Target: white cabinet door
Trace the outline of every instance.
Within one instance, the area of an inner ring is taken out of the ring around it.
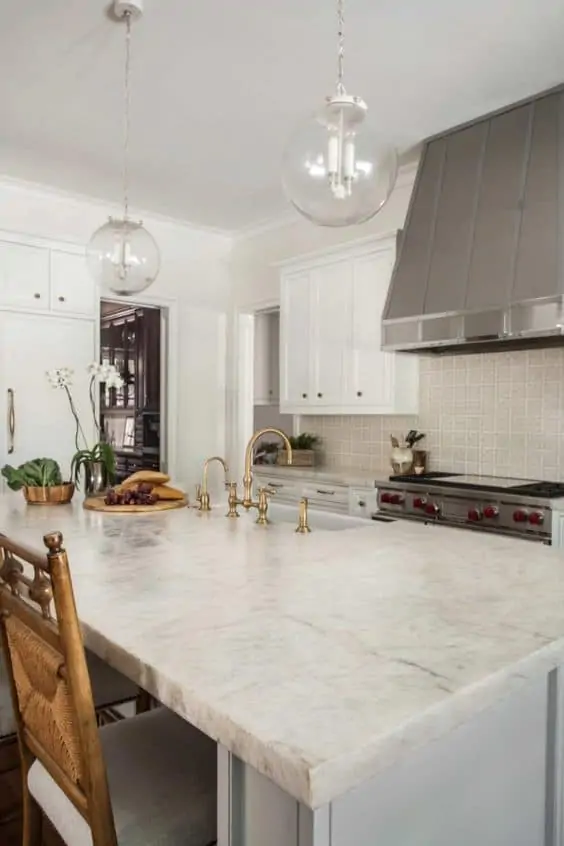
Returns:
[[[311,289],[312,297],[311,304],[313,320],[313,382],[310,394],[310,405],[315,406],[339,406],[343,401],[345,370],[348,349],[350,345],[350,318],[352,267],[350,262],[343,260],[320,267],[313,271]]]
[[[268,384],[269,380],[268,375],[268,313],[259,313],[255,315],[254,334],[254,405],[263,405],[268,403]]]
[[[352,342],[349,347],[349,363],[347,371],[346,405],[363,407],[393,409],[393,393],[392,382],[394,370],[394,354],[381,351],[381,319],[393,267],[393,250],[384,250],[356,258],[353,263],[352,300]]]
[[[280,368],[279,363],[280,327],[278,311],[255,314],[254,357],[254,405],[279,404],[280,387]]]
[[[9,453],[10,437],[7,424],[3,426],[0,441],[0,461],[2,466],[6,463],[16,466],[36,457],[51,457],[59,462],[64,476],[68,478],[72,456],[76,450],[75,439],[76,428],[65,391],[51,387],[46,378],[46,371],[67,366],[74,370],[72,393],[86,437],[92,442],[93,422],[88,397],[88,380],[87,367],[95,358],[95,323],[58,317],[4,312],[0,317],[0,406],[3,421],[8,419],[9,406],[8,391],[13,391],[15,422],[13,452]],[[84,445],[81,439],[78,443],[82,449]]]
[[[268,374],[268,393],[269,403],[274,404],[279,404],[280,396],[280,314],[278,310],[269,315],[269,338],[268,351],[269,355]]]
[[[10,308],[18,308],[44,310],[49,309],[49,253],[48,249],[4,242],[0,242],[0,305]]]
[[[88,272],[84,255],[52,250],[50,256],[51,280],[51,309],[57,313],[85,316],[95,318],[97,309],[97,293],[94,281]]]
[[[280,406],[282,412],[291,412],[297,409],[306,408],[310,402],[311,384],[311,300],[310,273],[306,271],[283,275],[281,290],[280,340]]]

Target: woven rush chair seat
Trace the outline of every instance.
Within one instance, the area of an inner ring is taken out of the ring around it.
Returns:
[[[23,782],[23,846],[41,846],[43,816],[47,816],[67,846],[136,846],[144,843],[159,846],[213,846],[217,835],[217,751],[215,742],[163,706],[98,728],[91,682],[75,604],[67,556],[62,544],[62,534],[54,532],[44,536],[47,554],[35,552],[0,535],[0,632],[6,672],[9,681],[18,736]]]

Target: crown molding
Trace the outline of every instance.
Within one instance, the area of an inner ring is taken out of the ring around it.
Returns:
[[[14,188],[32,193],[42,197],[55,197],[77,203],[104,207],[108,213],[119,216],[123,211],[122,207],[114,201],[108,201],[103,198],[59,188],[51,185],[29,181],[7,175],[0,172],[0,187],[5,186]],[[197,233],[211,234],[231,239],[235,236],[233,231],[193,223],[188,220],[170,216],[147,209],[134,208],[135,217],[147,218],[160,223],[187,228]]]

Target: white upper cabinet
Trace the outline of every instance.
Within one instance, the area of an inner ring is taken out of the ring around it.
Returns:
[[[7,233],[5,241],[0,235],[0,308],[21,311],[34,311],[95,319],[97,315],[98,295],[95,283],[88,273],[84,253],[77,248],[37,243],[29,244],[10,239]]]
[[[50,250],[50,277],[51,281],[50,294],[50,305],[52,310],[59,313],[94,317],[96,313],[97,301],[97,293],[94,281],[88,272],[84,254]]]
[[[294,273],[290,272],[284,275],[281,293],[280,328],[280,410],[306,410],[312,399],[311,361],[310,356],[312,351],[311,326],[311,274],[308,270]]]
[[[352,276],[350,263],[346,261],[337,261],[320,268],[315,268],[311,271],[309,284],[312,321],[312,347],[311,356],[313,383],[310,397],[312,406],[335,406],[341,403],[344,382],[346,378],[347,352],[351,342],[350,291]]]
[[[283,268],[281,282],[281,410],[286,413],[317,414],[411,414],[418,412],[418,359],[413,355],[382,352],[381,347],[381,320],[395,258],[395,239],[389,238],[347,248],[340,253],[333,253]]]
[[[49,309],[49,251],[43,248],[8,242],[0,241],[0,305],[8,308],[42,310]]]
[[[280,338],[280,316],[278,312],[260,312],[255,315],[254,358],[254,405],[261,405],[278,404],[280,388],[280,367],[279,360]]]

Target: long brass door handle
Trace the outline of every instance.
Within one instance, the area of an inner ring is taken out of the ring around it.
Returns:
[[[15,411],[14,390],[10,388],[7,389],[8,399],[8,427],[9,439],[8,454],[12,454],[14,452],[15,430],[16,424]]]

